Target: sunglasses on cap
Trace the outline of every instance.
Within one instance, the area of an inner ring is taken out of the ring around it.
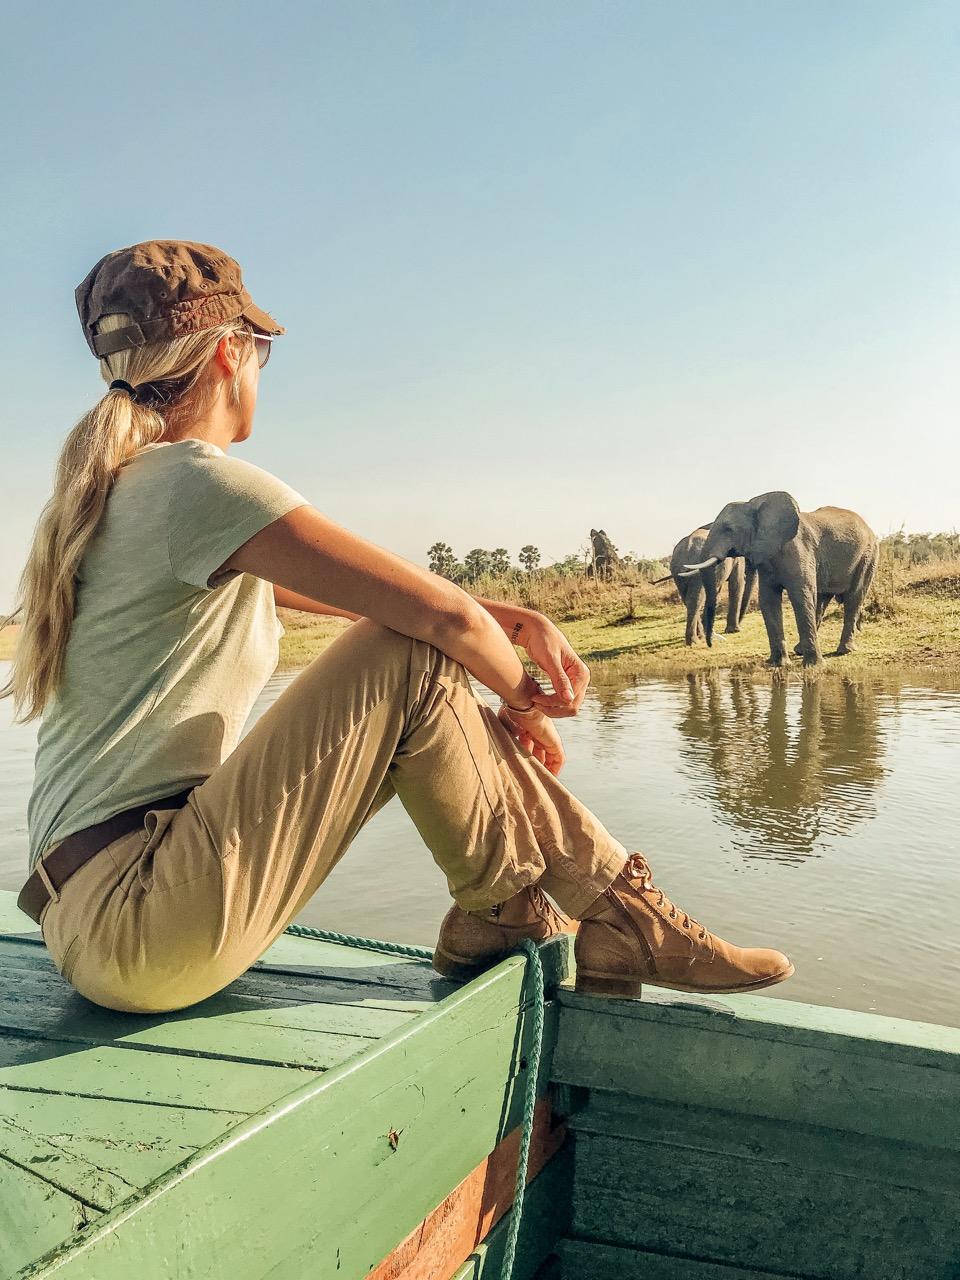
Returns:
[[[253,341],[258,361],[258,365],[260,369],[264,368],[269,359],[272,348],[273,337],[257,333],[252,333]]]

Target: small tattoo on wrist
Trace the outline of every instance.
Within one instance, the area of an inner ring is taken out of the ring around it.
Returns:
[[[518,642],[523,629],[523,625],[522,621],[517,621],[513,627],[510,638],[512,642],[515,646]]]

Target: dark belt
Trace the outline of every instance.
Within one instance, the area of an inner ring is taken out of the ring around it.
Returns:
[[[170,796],[161,798],[114,815],[104,821],[69,835],[52,850],[38,860],[57,893],[70,876],[106,846],[139,826],[147,812],[153,809],[183,808],[192,792],[191,788]],[[36,867],[21,890],[17,902],[19,908],[39,924],[42,910],[52,895]]]

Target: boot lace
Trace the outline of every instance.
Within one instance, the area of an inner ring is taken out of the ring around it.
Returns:
[[[652,871],[644,856],[638,853],[630,857],[624,870],[631,880],[639,881],[639,887],[642,892],[652,892],[657,895],[656,906],[660,909],[667,909],[670,920],[680,920],[683,928],[691,932],[696,932],[698,941],[705,943],[709,943],[709,933],[703,924],[676,906],[652,880]]]
[[[535,908],[551,929],[561,933],[569,922],[567,917],[558,912],[548,897],[537,886],[531,886],[531,895]]]

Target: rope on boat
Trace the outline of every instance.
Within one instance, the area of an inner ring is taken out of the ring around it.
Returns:
[[[507,1236],[501,1268],[501,1280],[511,1280],[522,1214],[528,1163],[534,1120],[544,1024],[544,979],[542,966],[537,947],[531,940],[521,939],[518,949],[527,957],[526,978],[532,978],[532,1046],[527,1062],[521,1064],[526,1070],[518,1163],[513,1202],[510,1210]],[[284,931],[292,935],[431,962],[433,954],[430,949],[330,931],[302,925],[291,925]]]

